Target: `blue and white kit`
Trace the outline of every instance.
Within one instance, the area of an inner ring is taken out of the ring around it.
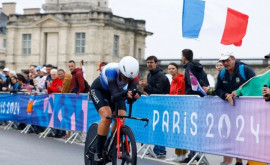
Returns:
[[[109,63],[103,68],[99,77],[95,80],[94,81],[91,86],[90,93],[91,98],[97,110],[104,106],[110,106],[113,111],[114,107],[113,103],[114,104],[111,100],[112,97],[117,95],[118,94],[127,90],[135,90],[138,83],[138,76],[131,80],[127,83],[121,80],[121,72],[120,72],[118,63]],[[124,99],[121,105],[121,109],[125,110],[125,104]]]

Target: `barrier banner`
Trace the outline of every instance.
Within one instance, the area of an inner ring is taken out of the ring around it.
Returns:
[[[54,128],[58,128],[68,130],[74,130],[83,132],[87,132],[88,129],[93,122],[97,122],[101,119],[100,118],[93,104],[93,103],[88,100],[88,95],[84,94],[80,95],[72,94],[54,94],[53,101],[54,105],[53,106],[53,116],[50,120],[50,122],[49,126]]]
[[[145,143],[197,151],[240,158],[265,162],[270,162],[270,103],[261,98],[245,98],[235,99],[235,106],[231,106],[228,102],[216,97],[206,97],[202,98],[189,96],[151,96],[147,97],[143,97],[134,103],[133,116],[138,117],[146,117],[150,119],[148,126],[144,128],[144,123],[140,121],[127,121],[127,125],[131,127],[134,132],[137,141]]]
[[[26,113],[27,103],[29,99],[29,95],[20,95],[7,94],[3,95],[0,95],[0,120],[7,120],[18,121],[23,120],[21,114]]]
[[[245,98],[235,99],[235,106],[231,106],[228,102],[216,97],[206,97],[202,98],[194,96],[143,96],[134,103],[132,113],[133,117],[149,118],[149,125],[144,128],[145,122],[127,119],[125,124],[130,126],[135,135],[137,142],[191,150],[252,160],[266,162],[270,163],[270,119],[270,102],[266,102],[261,98]],[[0,96],[0,120],[8,120],[61,129],[87,132],[88,129],[93,122],[98,122],[100,118],[91,101],[88,101],[87,95],[65,94],[39,95],[34,97],[27,95],[12,95],[6,94]],[[34,101],[32,107],[33,112],[27,113],[27,106],[30,101]]]
[[[90,126],[94,122],[99,122],[100,118],[93,104],[88,100],[88,96],[85,94],[80,95],[72,94],[64,94],[38,95],[34,96],[24,95],[13,95],[5,94],[0,96],[0,120],[9,120],[36,125],[67,130],[86,132]],[[27,107],[30,101],[33,101],[32,109],[32,113],[27,113]]]

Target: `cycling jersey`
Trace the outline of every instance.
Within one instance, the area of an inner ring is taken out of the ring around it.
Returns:
[[[121,80],[121,74],[119,70],[118,63],[109,63],[103,68],[101,73],[99,77],[95,80],[94,81],[91,86],[90,93],[91,98],[97,110],[104,106],[110,106],[113,112],[115,107],[114,104],[115,104],[111,99],[111,98],[124,91],[129,90],[135,90],[138,82],[138,76],[133,79],[127,83]],[[126,110],[125,102],[122,98],[117,104],[118,104],[118,109]]]

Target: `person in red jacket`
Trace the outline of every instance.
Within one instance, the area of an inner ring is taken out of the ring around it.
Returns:
[[[51,82],[50,86],[47,87],[47,92],[48,94],[55,93],[61,93],[61,90],[58,89],[61,89],[63,82],[58,76],[57,74],[57,70],[55,69],[53,69],[50,71],[52,79],[52,84]]]
[[[185,92],[185,81],[184,83],[185,78],[183,74],[179,73],[178,72],[178,65],[175,63],[170,63],[168,66],[168,71],[171,76],[172,76],[172,80],[170,90],[170,94],[177,95],[183,95]]]
[[[71,84],[71,92],[69,93],[75,93],[77,94],[84,93],[85,88],[85,84],[82,70],[81,68],[76,68],[76,66],[75,61],[71,60],[70,60],[68,65],[69,69],[70,70],[72,75]]]
[[[168,66],[168,72],[172,77],[172,79],[170,89],[170,94],[173,95],[184,95],[185,91],[185,76],[183,74],[179,73],[178,72],[178,65],[175,63],[170,63]],[[168,161],[179,162],[185,159],[186,155],[188,151],[186,150],[179,149],[175,149],[175,155],[168,159],[165,159]]]

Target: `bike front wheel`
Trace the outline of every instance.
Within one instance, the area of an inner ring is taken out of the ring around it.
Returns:
[[[118,159],[118,154],[116,146],[117,145],[116,138],[114,141],[112,153],[112,164],[115,165],[126,165],[124,164],[132,165],[136,165],[137,163],[137,150],[135,138],[133,133],[131,129],[127,126],[123,126],[120,131],[120,140],[119,144],[120,152],[120,159]]]
[[[94,161],[94,153],[96,153],[97,139],[96,141],[97,137],[97,129],[98,125],[97,123],[93,123],[88,130],[88,132],[86,138],[84,151],[84,155],[85,165],[94,165],[98,164]]]

